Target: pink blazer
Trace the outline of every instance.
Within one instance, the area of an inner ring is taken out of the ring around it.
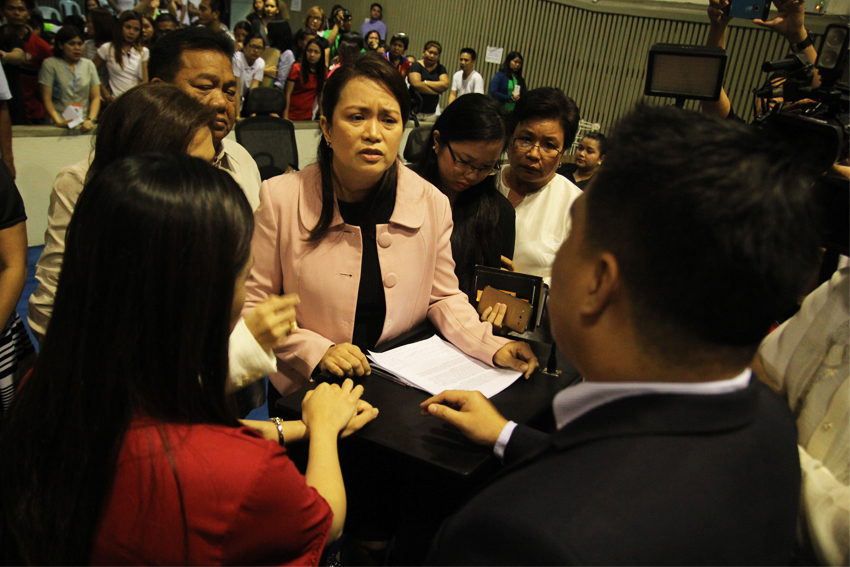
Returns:
[[[252,245],[255,260],[247,288],[245,313],[270,294],[297,293],[302,301],[297,309],[298,329],[277,352],[279,374],[270,376],[272,383],[283,395],[303,386],[330,346],[352,340],[361,265],[362,243],[360,228],[344,224],[336,205],[330,229],[320,243],[308,243],[309,230],[317,224],[321,209],[321,191],[318,165],[313,165],[301,171],[279,176],[263,182],[260,192],[260,205],[255,214],[255,228]],[[448,199],[433,186],[400,164],[395,208],[389,223],[376,226],[378,253],[386,300],[386,316],[379,344],[411,329],[428,318],[450,342],[469,355],[491,365],[493,354],[509,340],[493,336],[490,323],[482,323],[465,295],[458,288],[451,251],[452,216]]]

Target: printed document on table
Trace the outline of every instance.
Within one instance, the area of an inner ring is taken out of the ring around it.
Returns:
[[[398,347],[383,353],[368,351],[368,357],[378,368],[393,373],[409,384],[435,395],[445,390],[477,390],[489,398],[499,393],[519,378],[522,373],[514,370],[494,368],[468,356],[454,346],[435,335],[429,339]]]

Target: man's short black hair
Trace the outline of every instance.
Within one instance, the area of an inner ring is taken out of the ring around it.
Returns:
[[[392,43],[398,41],[403,43],[405,51],[409,48],[409,37],[405,34],[400,32],[392,36],[392,37],[389,43],[391,47]]]
[[[151,48],[148,66],[150,79],[157,78],[166,82],[172,82],[183,66],[182,59],[182,51],[208,51],[219,52],[231,60],[234,54],[234,46],[232,41],[225,35],[211,30],[205,27],[189,27],[176,30],[161,37]]]
[[[595,175],[587,191],[586,243],[591,249],[609,251],[617,258],[620,274],[632,306],[635,325],[647,343],[674,360],[705,347],[731,347],[741,363],[747,364],[775,319],[794,306],[806,283],[811,279],[818,261],[818,237],[812,220],[810,194],[814,176],[808,166],[777,143],[751,127],[680,109],[642,107],[623,119],[614,130],[605,162]]]
[[[473,48],[469,47],[465,47],[460,50],[460,54],[464,54],[465,53],[469,54],[472,60],[475,61],[477,60],[477,54],[476,52]]]
[[[514,109],[509,118],[508,132],[512,134],[519,123],[529,120],[551,119],[560,121],[563,130],[565,147],[571,145],[577,133],[579,120],[579,109],[574,100],[566,95],[559,89],[552,87],[543,87],[528,91],[518,100]]]
[[[170,22],[176,25],[177,23],[177,19],[173,15],[169,13],[163,12],[158,15],[155,20],[154,23],[166,22]]]
[[[378,7],[383,13],[383,8],[381,4],[376,2],[375,2],[370,5],[370,12],[374,7]]]
[[[211,12],[219,12],[219,19],[222,23],[228,21],[228,14],[229,16],[228,8],[229,2],[225,2],[224,0],[209,0],[209,4]]]

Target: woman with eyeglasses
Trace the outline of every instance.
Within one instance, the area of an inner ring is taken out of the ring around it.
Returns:
[[[509,120],[508,166],[502,169],[498,188],[514,207],[516,218],[516,241],[513,259],[515,271],[542,277],[546,283],[550,283],[551,268],[555,255],[569,233],[570,225],[570,207],[582,191],[557,172],[561,156],[574,139],[579,121],[579,109],[573,100],[557,88],[546,87],[531,90],[518,100]]]
[[[497,102],[486,95],[474,93],[459,98],[442,113],[431,130],[432,147],[413,169],[448,197],[451,206],[454,226],[451,238],[452,253],[460,289],[475,301],[473,282],[475,266],[479,264],[496,268],[504,264],[509,266],[514,251],[515,215],[510,202],[497,190],[496,183],[499,161],[506,145],[505,125]]]

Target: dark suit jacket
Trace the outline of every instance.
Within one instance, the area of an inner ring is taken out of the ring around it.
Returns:
[[[515,430],[505,451],[506,467],[495,480],[443,524],[434,541],[426,564],[460,565],[669,564],[787,565],[794,536],[800,481],[795,424],[786,403],[754,378],[745,390],[724,395],[645,395],[617,400],[588,412],[550,437],[521,425]]]

